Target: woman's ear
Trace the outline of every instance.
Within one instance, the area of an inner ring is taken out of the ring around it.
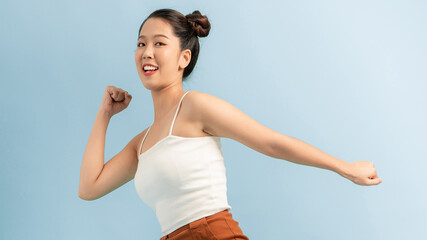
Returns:
[[[186,49],[182,51],[179,63],[179,67],[183,69],[188,66],[191,60],[191,50],[187,49]]]

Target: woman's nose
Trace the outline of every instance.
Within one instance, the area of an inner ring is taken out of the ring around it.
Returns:
[[[146,47],[143,53],[143,58],[152,58],[152,56],[153,52],[151,47]]]

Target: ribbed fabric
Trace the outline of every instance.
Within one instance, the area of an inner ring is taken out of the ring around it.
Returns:
[[[162,235],[168,234],[182,226],[199,219],[227,209],[232,210],[227,200],[226,171],[222,154],[220,138],[216,136],[192,137],[183,137],[172,135],[172,131],[174,123],[183,99],[189,91],[182,96],[173,119],[168,136],[160,140],[149,149],[138,155],[139,162],[134,179],[135,188],[140,198],[150,207],[154,210],[161,227]],[[142,146],[151,127],[150,125],[141,143],[139,151],[141,153]]]

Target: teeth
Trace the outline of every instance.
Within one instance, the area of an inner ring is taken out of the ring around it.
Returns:
[[[158,68],[159,67],[145,66],[144,69],[146,71],[153,70],[157,70]]]

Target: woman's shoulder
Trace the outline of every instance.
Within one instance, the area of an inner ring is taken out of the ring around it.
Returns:
[[[139,146],[149,127],[146,127],[142,132],[136,133],[138,134],[134,136],[129,142],[132,146],[132,147],[136,153],[139,151]]]
[[[187,104],[192,105],[194,106],[192,107],[197,107],[197,105],[210,103],[214,104],[216,101],[221,100],[223,100],[211,94],[199,91],[196,91],[192,90],[187,92],[189,93],[184,98],[183,103],[186,99]]]
[[[226,108],[230,105],[228,102],[222,99],[211,94],[198,91],[190,91],[184,99],[182,104],[186,106],[186,110],[184,110],[186,115],[193,120],[201,122],[205,122],[206,118],[210,118],[214,116],[221,116],[221,114],[217,114]]]
[[[215,99],[219,99],[213,95],[203,92],[190,90],[186,95],[182,101],[182,107],[181,111],[184,119],[189,122],[194,123],[197,125],[203,125],[203,116],[205,111],[215,105]]]

